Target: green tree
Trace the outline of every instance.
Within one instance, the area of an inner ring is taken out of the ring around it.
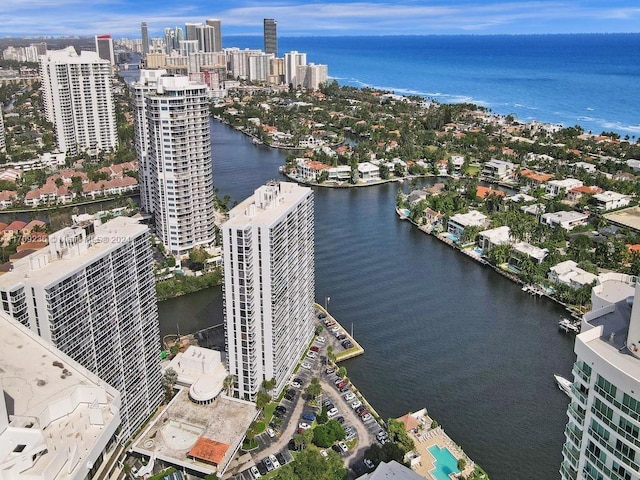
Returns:
[[[224,380],[223,383],[223,388],[225,389],[227,396],[231,396],[232,390],[234,385],[237,380],[237,376],[235,375],[227,375]]]
[[[394,419],[389,419],[387,423],[387,428],[390,439],[394,442],[398,444],[405,454],[410,451],[414,449],[414,444],[413,440],[409,437],[406,431],[405,426],[402,422]]]
[[[165,398],[167,402],[170,401],[173,396],[173,389],[176,383],[178,378],[178,374],[173,368],[169,367],[165,371],[162,378],[162,385],[165,390]]]
[[[327,457],[323,457],[317,449],[306,449],[297,455],[295,461],[285,465],[278,470],[274,478],[278,480],[346,480],[348,477],[348,470],[345,466],[340,456],[335,452],[329,449]]]
[[[306,390],[307,395],[314,399],[319,395],[322,393],[322,388],[321,386],[318,378],[314,376],[311,380]]]
[[[271,400],[271,396],[266,393],[267,392],[262,391],[258,391],[257,395],[256,396],[256,405],[258,409],[263,410],[266,406]]]

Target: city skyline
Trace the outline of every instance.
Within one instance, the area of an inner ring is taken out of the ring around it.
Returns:
[[[521,1],[515,0],[507,3],[495,1],[459,0],[454,3],[439,0],[431,2],[422,0],[391,3],[376,0],[367,2],[334,0],[320,3],[291,0],[280,2],[263,2],[259,5],[248,1],[234,2],[233,7],[213,9],[204,0],[195,0],[186,5],[177,5],[173,2],[157,1],[83,2],[76,0],[38,0],[27,3],[17,0],[7,0],[1,16],[3,27],[0,36],[56,36],[109,34],[139,38],[141,21],[148,22],[150,37],[161,36],[163,27],[201,21],[205,18],[221,18],[225,36],[244,35],[262,35],[263,18],[276,18],[279,34],[283,36],[340,35],[515,34],[554,33],[616,33],[637,32],[640,21],[640,7],[631,0],[615,0],[604,4],[591,0],[568,3],[556,0]],[[33,21],[37,13],[38,22]]]

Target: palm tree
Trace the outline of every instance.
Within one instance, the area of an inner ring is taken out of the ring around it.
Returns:
[[[310,397],[314,399],[323,392],[319,381],[317,377],[313,376],[310,383],[306,390],[306,392]]]
[[[232,388],[237,380],[237,376],[233,375],[227,375],[224,380],[223,383],[223,388],[226,390],[227,396],[231,396],[231,392]]]

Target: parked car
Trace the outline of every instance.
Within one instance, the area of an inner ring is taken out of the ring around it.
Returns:
[[[323,400],[322,405],[326,407],[328,405],[332,403],[332,401],[328,398],[327,398]]]
[[[388,438],[388,434],[384,429],[383,431],[382,429],[378,431],[376,435],[377,440],[379,441],[385,438]]]
[[[343,381],[345,380],[341,377],[337,377],[334,381],[334,384],[337,385]]]
[[[273,429],[271,428],[267,428],[266,431],[267,435],[271,438],[273,438],[275,437],[275,433]]]
[[[315,420],[316,416],[311,412],[306,412],[302,415],[302,419],[306,420],[307,421],[312,422]]]
[[[254,479],[256,479],[261,478],[261,474],[260,474],[258,469],[255,465],[250,468],[250,472]]]
[[[327,368],[325,371],[326,374],[329,375],[335,372],[335,369],[333,368]]]
[[[312,365],[311,364],[307,362],[303,362],[301,365],[301,367],[307,369],[311,369],[312,367]]]
[[[361,417],[362,421],[365,422],[371,419],[372,417],[373,416],[369,413],[367,413]]]
[[[348,340],[344,340],[341,344],[343,348],[348,349],[353,347],[353,343],[352,342]]]
[[[351,431],[345,434],[345,439],[346,441],[350,441],[354,439],[357,435],[355,431]]]
[[[342,453],[342,451],[341,447],[336,444],[333,444],[331,448],[338,453]]]
[[[339,389],[340,393],[344,393],[349,390],[349,387],[350,386],[346,385],[340,388]]]
[[[339,331],[340,329],[340,327],[338,326],[332,326],[329,330],[334,333]]]
[[[278,412],[285,413],[286,413],[287,409],[285,406],[281,405],[277,405],[274,410]]]
[[[284,459],[284,455],[281,453],[276,453],[275,456],[281,466],[286,464],[287,463],[285,457]]]
[[[327,415],[330,419],[331,418],[335,416],[339,413],[339,410],[335,407],[327,411]]]
[[[302,382],[297,379],[295,379],[291,384],[292,387],[297,388],[301,388],[302,386]]]
[[[351,403],[351,407],[354,409],[356,409],[362,406],[362,405],[361,401],[356,399],[355,401]]]
[[[314,345],[310,347],[310,351],[312,352],[316,352],[317,353],[319,351],[319,347]]]
[[[324,344],[326,340],[325,339],[325,338],[321,336],[317,336],[315,340],[316,340],[316,342]]]
[[[355,394],[353,392],[349,392],[343,396],[346,401],[350,401],[354,399],[355,399]]]
[[[339,341],[343,341],[347,339],[346,335],[342,334],[340,334],[336,336],[336,339]]]
[[[307,430],[311,428],[312,427],[308,424],[303,422],[301,423],[299,423],[298,428],[303,430]]]
[[[279,468],[281,466],[279,462],[276,458],[275,455],[272,454],[268,456],[275,469]]]
[[[342,381],[337,384],[337,388],[340,389],[347,385],[348,385],[348,381],[344,380],[340,380]]]
[[[363,407],[365,406],[359,405],[361,406],[355,407],[356,414],[357,412],[358,414],[367,408]]]
[[[307,357],[312,359],[316,358],[317,354],[317,352],[311,350],[309,351],[308,351],[306,355]]]
[[[327,315],[323,312],[319,312],[321,313],[317,313],[319,314],[317,315],[319,319],[323,319],[327,318]]]
[[[262,461],[268,472],[270,472],[274,470],[274,466],[271,461],[269,457],[265,457]]]
[[[336,422],[337,421],[341,424],[343,424],[345,420],[346,419],[342,416],[340,416],[336,418]]]
[[[346,452],[345,453],[348,451],[348,447],[347,446],[344,442],[340,441],[338,444],[338,446],[341,448],[342,452]]]
[[[363,462],[366,467],[366,468],[371,469],[375,468],[375,464],[370,459],[366,458],[364,458]]]

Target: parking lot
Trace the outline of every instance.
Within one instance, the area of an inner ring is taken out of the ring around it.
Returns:
[[[356,409],[359,398],[352,390],[350,384],[344,385],[342,393],[337,386],[338,376],[328,365],[327,348],[330,344],[336,353],[344,349],[338,337],[345,333],[339,328],[334,332],[325,329],[320,335],[325,341],[314,340],[311,351],[318,350],[309,356],[305,355],[298,370],[292,377],[286,391],[296,391],[295,395],[282,398],[278,405],[279,424],[270,424],[274,434],[273,439],[266,430],[256,437],[258,448],[250,453],[255,466],[262,476],[272,469],[274,463],[269,456],[274,455],[278,465],[289,463],[293,459],[287,445],[302,424],[312,425],[312,417],[302,418],[307,414],[317,415],[320,409],[309,405],[305,390],[314,376],[318,378],[323,392],[318,398],[318,404],[324,403],[338,411],[332,413],[331,418],[338,420],[349,433],[347,443],[355,441],[354,447],[346,452],[334,444],[334,448],[344,459],[345,463],[357,476],[369,470],[363,462],[365,449],[377,442],[376,435],[381,429],[374,417],[365,411],[362,415]],[[246,469],[231,478],[239,480],[254,480],[251,469]],[[316,317],[317,325],[325,326],[322,318]]]

